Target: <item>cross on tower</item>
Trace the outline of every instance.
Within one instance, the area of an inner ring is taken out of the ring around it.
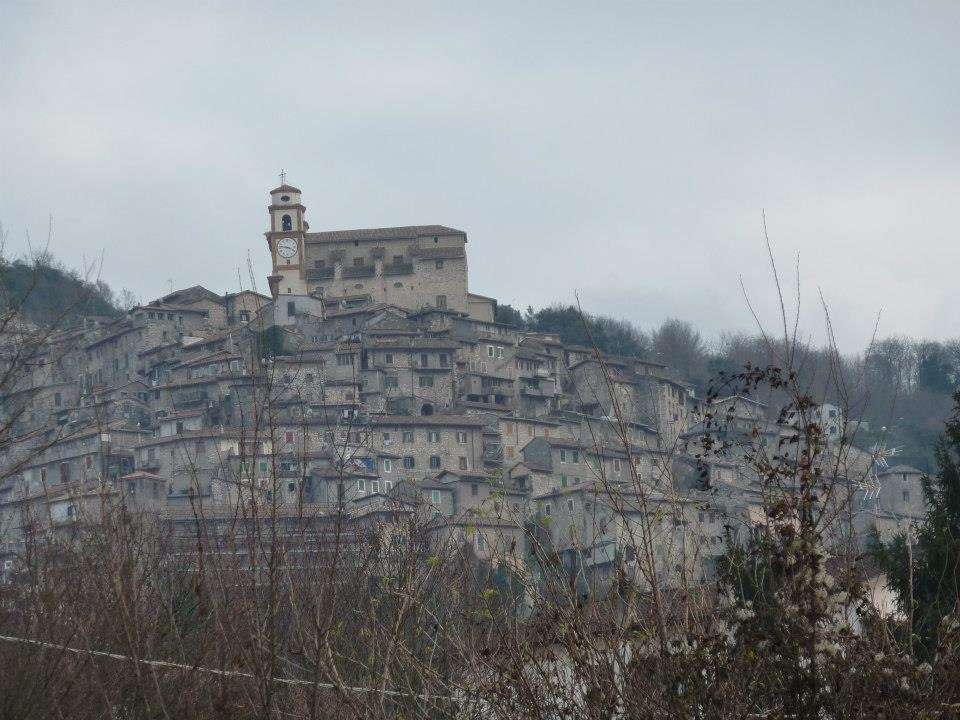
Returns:
[[[280,183],[281,185],[285,184],[285,179],[286,175],[285,170],[282,169],[279,175],[280,179]]]

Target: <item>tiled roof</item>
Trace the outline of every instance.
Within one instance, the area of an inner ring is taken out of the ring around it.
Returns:
[[[440,225],[426,225],[422,226],[410,226],[328,231],[306,234],[306,242],[337,242],[355,240],[373,240],[414,239],[425,236],[458,235],[466,236],[463,231]]]

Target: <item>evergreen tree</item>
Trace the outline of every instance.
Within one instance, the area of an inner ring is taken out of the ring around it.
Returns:
[[[930,656],[936,651],[938,626],[944,617],[956,611],[960,592],[960,390],[953,395],[955,405],[943,435],[936,444],[935,455],[938,470],[935,477],[924,476],[922,480],[924,496],[928,506],[927,516],[916,528],[913,541],[903,532],[886,544],[876,543],[875,555],[887,574],[889,585],[896,594],[901,611],[912,619],[912,637],[914,646],[919,655]]]
[[[515,326],[519,328],[523,328],[525,324],[523,315],[520,311],[508,304],[504,303],[498,303],[496,307],[495,318],[495,322]]]

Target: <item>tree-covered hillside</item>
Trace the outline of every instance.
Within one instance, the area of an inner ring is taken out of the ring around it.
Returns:
[[[91,315],[112,316],[119,314],[120,308],[111,288],[104,282],[83,277],[79,272],[66,268],[47,253],[30,260],[22,259],[8,260],[0,256],[0,312],[14,308],[30,321],[40,324],[69,321],[78,317]]]

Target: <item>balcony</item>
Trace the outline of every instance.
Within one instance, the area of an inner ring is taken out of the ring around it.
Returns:
[[[392,263],[383,265],[383,276],[389,276],[406,275],[413,274],[414,271],[412,263]]]
[[[203,403],[210,399],[206,390],[202,391],[194,391],[177,393],[174,397],[173,403],[175,407]]]
[[[306,279],[309,281],[319,281],[333,279],[335,275],[335,267],[325,267],[323,268],[314,268],[306,270]]]
[[[353,266],[351,267],[344,267],[342,274],[342,278],[364,278],[373,277],[375,274],[375,268],[372,266]]]

